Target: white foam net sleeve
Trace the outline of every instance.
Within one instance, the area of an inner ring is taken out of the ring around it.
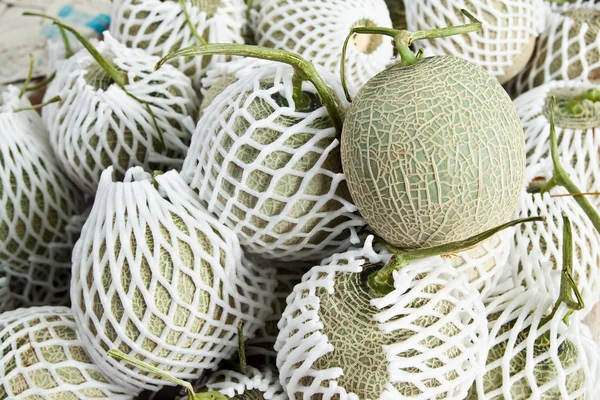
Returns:
[[[19,99],[19,90],[12,86],[0,95],[0,178],[0,263],[7,262],[11,263],[26,262],[30,256],[46,255],[50,243],[64,243],[66,239],[65,227],[72,216],[82,211],[83,205],[82,196],[73,184],[66,179],[50,147],[47,136],[47,131],[39,115],[34,111],[13,112],[14,109],[32,106],[26,98]]]
[[[388,10],[384,0],[263,0],[254,17],[255,40],[259,46],[285,49],[300,55],[310,61],[323,66],[339,77],[343,44],[351,29],[356,26],[374,26],[391,28],[392,24]],[[393,60],[393,47],[389,38],[377,35],[358,35],[349,43],[346,59],[347,83],[356,92],[372,77],[385,69]]]
[[[163,133],[166,149],[162,149],[159,133],[155,128],[151,115],[143,104],[132,98],[121,88],[112,82],[86,50],[80,51],[63,64],[53,83],[59,89],[57,93],[62,99],[58,106],[47,118],[51,120],[50,135],[52,146],[66,173],[80,188],[90,194],[94,193],[102,171],[112,165],[119,176],[123,176],[127,168],[140,165],[149,171],[180,167],[191,137],[188,118],[194,120],[200,103],[189,78],[168,64],[155,72],[154,67],[160,58],[146,54],[143,50],[126,48],[105,32],[104,40],[95,48],[128,76],[129,82],[124,86],[128,92],[149,104]]]
[[[179,1],[143,0],[114,0],[112,6],[110,32],[114,38],[129,47],[145,49],[148,53],[161,57],[179,49],[200,44],[191,29]],[[190,21],[198,33],[209,43],[245,43],[240,33],[246,21],[246,6],[244,0],[194,0],[185,2]],[[198,85],[202,76],[217,62],[227,60],[228,56],[217,55],[209,57],[180,57],[169,62],[192,78],[194,84]]]
[[[246,374],[230,370],[219,371],[211,375],[205,386],[205,391],[217,391],[231,398],[238,396],[248,399],[281,400],[289,400],[281,386],[277,372],[268,368],[257,369],[253,367],[247,367]]]
[[[133,400],[131,396],[124,394],[122,389],[108,382],[99,368],[91,362],[78,335],[77,327],[70,309],[63,307],[36,307],[20,309],[0,314],[0,389],[0,398],[16,400],[36,399],[43,400],[70,399],[96,399],[101,398],[121,400]]]
[[[539,400],[543,399],[584,400],[591,400],[596,398],[594,387],[599,376],[598,347],[591,338],[589,330],[573,315],[568,325],[563,320],[568,310],[565,305],[561,306],[555,316],[547,323],[542,324],[546,315],[552,308],[555,300],[541,291],[529,290],[519,287],[496,298],[486,306],[490,329],[489,344],[490,349],[485,370],[477,377],[477,383],[472,389],[470,398],[484,400],[501,399],[510,400],[524,399]]]
[[[483,68],[503,83],[513,77],[525,66],[533,51],[536,39],[545,25],[544,13],[539,11],[544,7],[544,0],[511,0],[499,2],[495,0],[423,0],[423,1],[405,1],[407,23],[409,31],[423,30],[462,25],[470,22],[460,11],[466,9],[483,22],[482,29],[477,32],[443,38],[419,41],[415,43],[417,47],[422,46],[439,55],[447,54],[463,58]]]
[[[512,95],[519,95],[533,88],[551,81],[563,80],[568,81],[600,82],[600,5],[589,2],[580,7],[570,5],[561,13],[548,13],[548,21],[546,29],[538,39],[534,54],[526,68],[510,83],[509,87]],[[564,12],[571,13],[571,12],[580,13],[577,17],[563,15]]]
[[[200,119],[181,172],[207,204],[208,210],[218,215],[219,220],[236,232],[246,249],[265,258],[287,260],[320,260],[357,242],[356,230],[364,226],[365,222],[356,213],[356,207],[351,201],[341,163],[339,142],[336,131],[325,107],[321,105],[313,85],[307,81],[303,85],[303,92],[312,98],[310,111],[296,111],[292,95],[293,67],[272,62],[250,74],[243,74],[211,102]],[[339,80],[319,66],[318,71],[341,100],[343,95]]]
[[[159,386],[173,384],[153,374],[105,356],[109,349],[119,349],[181,379],[197,379],[206,369],[215,369],[220,361],[231,356],[237,348],[237,329],[240,322],[244,322],[244,335],[249,338],[262,325],[269,312],[275,286],[272,270],[242,264],[241,248],[235,234],[218,222],[203,209],[195,194],[175,171],[156,176],[153,183],[151,176],[138,167],[128,171],[123,182],[113,182],[112,168],[108,168],[103,174],[92,210],[74,250],[71,295],[72,306],[85,346],[94,362],[106,372],[108,378],[134,394],[144,389],[155,389]]]
[[[279,324],[280,332],[276,345],[281,383],[289,396],[296,399],[333,398],[357,400],[363,398],[396,399],[400,398],[423,399],[439,398],[450,399],[464,399],[477,374],[484,365],[487,352],[487,324],[484,307],[477,290],[467,282],[466,276],[455,270],[446,260],[436,257],[412,263],[394,274],[394,290],[383,298],[374,298],[364,290],[365,280],[375,265],[380,265],[390,258],[372,249],[372,237],[368,237],[363,249],[355,249],[343,254],[336,254],[306,274],[288,298],[287,307]]]
[[[586,113],[580,117],[576,116],[571,117],[555,114],[555,126],[558,144],[558,151],[563,162],[572,168],[575,179],[582,183],[581,190],[587,192],[600,192],[600,137],[594,133],[600,126],[600,102],[591,113]],[[577,96],[589,89],[596,88],[592,83],[557,81],[548,83],[527,92],[515,99],[514,103],[521,119],[525,135],[527,165],[533,165],[550,156],[550,96],[556,96],[558,101],[561,95]],[[600,198],[591,195],[587,200],[600,207]]]
[[[511,242],[513,235],[513,228],[510,228],[496,234],[490,238],[470,249],[457,254],[449,256],[450,263],[458,271],[466,275],[467,279],[481,294],[483,300],[487,297],[491,291],[495,289],[501,280],[505,278],[508,272],[506,267],[511,247]]]
[[[522,224],[516,227],[508,264],[512,271],[512,276],[516,286],[523,286],[542,289],[555,298],[558,298],[562,266],[563,228],[563,215],[567,216],[571,222],[573,234],[573,277],[586,305],[585,309],[577,314],[582,319],[600,298],[600,247],[600,235],[584,212],[573,197],[560,197],[554,198],[550,196],[569,193],[563,187],[556,187],[546,194],[522,192],[514,218],[524,218],[537,215],[547,217],[545,222]],[[538,177],[549,179],[552,169],[551,162],[528,167],[528,182]],[[552,278],[540,280],[547,274],[552,274]]]

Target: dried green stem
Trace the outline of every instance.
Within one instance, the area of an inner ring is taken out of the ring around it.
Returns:
[[[35,85],[27,87],[27,91],[34,91],[42,88],[48,85],[56,76],[56,71],[49,76]]]
[[[184,0],[179,0],[179,2],[184,13],[186,20],[187,23],[193,35],[198,41],[201,45],[207,44],[206,40],[200,35],[195,27],[192,22]]]
[[[550,148],[554,169],[552,177],[542,189],[541,194],[546,193],[556,186],[562,186],[570,193],[574,195],[574,199],[579,205],[588,217],[597,231],[600,232],[600,216],[594,206],[590,203],[586,197],[576,194],[583,193],[571,179],[569,175],[563,167],[560,158],[558,148],[558,143],[555,125],[555,115],[556,101],[553,96],[551,100],[550,121]]]
[[[34,65],[35,60],[34,59],[33,54],[29,53],[29,67],[28,74],[22,87],[18,97],[19,97],[20,100],[26,92],[31,81],[33,75]]]
[[[565,323],[567,323],[572,313],[575,311],[581,310],[585,307],[583,299],[578,289],[575,281],[573,277],[573,243],[571,222],[567,216],[563,214],[563,255],[560,292],[559,297],[555,304],[551,313],[545,317],[541,324],[542,327],[553,319],[562,303],[566,304],[570,310],[565,317]]]
[[[153,373],[160,377],[184,388],[187,393],[188,400],[226,400],[229,398],[218,392],[202,393],[196,394],[193,387],[190,383],[177,378],[153,366],[135,358],[118,350],[109,350],[108,355],[120,361],[124,361],[139,368]]]
[[[569,197],[588,196],[596,196],[600,195],[600,192],[584,192],[582,193],[576,193],[570,194],[572,193],[562,194],[554,194],[549,197],[553,198]]]
[[[12,111],[15,113],[17,113],[25,111],[37,110],[42,108],[50,104],[54,103],[59,102],[62,100],[60,96],[57,95],[51,99],[41,104],[27,107],[17,108]]]
[[[245,340],[243,331],[244,325],[243,321],[240,321],[238,328],[238,349],[239,367],[240,373],[245,375],[247,372],[247,362],[246,357]]]
[[[229,55],[249,57],[279,62],[290,65],[294,68],[295,73],[294,80],[309,81],[314,85],[323,104],[326,108],[338,132],[341,132],[342,124],[342,118],[336,102],[327,85],[317,71],[313,63],[294,53],[284,50],[259,47],[240,44],[206,44],[208,45],[193,46],[173,52],[166,56],[157,63],[155,69],[161,68],[165,63],[174,58],[213,55]],[[304,100],[300,97],[293,100],[302,106]],[[298,96],[297,86],[296,82],[294,93]]]
[[[471,13],[463,9],[461,11],[472,23],[463,25],[412,32],[408,31],[381,27],[353,27],[345,40],[342,51],[340,72],[342,84],[347,100],[351,101],[347,87],[345,67],[346,61],[347,46],[351,38],[357,34],[376,34],[388,36],[393,38],[396,49],[401,58],[400,65],[407,66],[416,64],[422,57],[422,53],[417,55],[410,49],[410,45],[417,40],[439,38],[469,33],[480,30],[482,26],[482,22],[476,19]]]
[[[68,59],[74,55],[74,53],[71,46],[69,41],[68,36],[64,28],[60,27],[59,26],[59,30],[65,47],[65,58]]]
[[[371,290],[377,295],[382,297],[388,294],[394,289],[393,282],[393,272],[399,270],[408,264],[409,262],[431,257],[462,252],[471,248],[505,229],[524,223],[545,221],[545,217],[530,217],[528,218],[514,220],[464,240],[427,248],[417,249],[401,249],[386,243],[379,239],[377,240],[393,253],[391,260],[382,268],[369,276],[368,283]]]

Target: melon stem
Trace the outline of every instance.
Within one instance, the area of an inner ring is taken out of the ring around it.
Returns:
[[[586,197],[578,194],[584,193],[572,180],[569,175],[563,167],[560,158],[558,148],[558,143],[555,124],[555,116],[556,100],[554,95],[551,100],[550,121],[550,150],[554,169],[552,177],[541,190],[542,194],[547,193],[556,186],[562,186],[570,193],[588,217],[597,231],[600,233],[600,215],[594,206],[590,203]]]
[[[53,81],[56,76],[56,71],[49,76],[40,82],[35,85],[27,87],[27,91],[35,91],[42,88],[46,86]]]
[[[17,108],[12,111],[15,113],[17,113],[25,111],[36,110],[40,109],[50,104],[51,104],[62,101],[61,97],[57,95],[51,99],[41,104],[31,106],[27,107]]]
[[[238,348],[239,370],[244,376],[247,372],[247,364],[246,355],[245,340],[243,331],[244,325],[243,321],[240,321],[238,325]]]
[[[590,89],[580,95],[575,97],[566,104],[565,108],[568,113],[574,116],[581,115],[584,111],[581,103],[586,100],[593,102],[600,102],[600,89],[594,88],[595,89]]]
[[[568,325],[570,317],[574,311],[582,310],[585,306],[580,292],[573,277],[573,248],[572,227],[571,222],[567,216],[563,213],[563,238],[562,261],[562,266],[560,292],[559,297],[554,306],[551,313],[543,319],[540,326],[543,326],[553,319],[562,303],[565,303],[570,309],[564,318],[564,322]]]
[[[357,34],[377,34],[391,37],[393,39],[397,52],[401,59],[400,66],[408,66],[416,64],[422,57],[422,52],[416,55],[410,48],[413,42],[417,40],[440,38],[475,32],[481,29],[483,23],[476,19],[471,13],[463,9],[460,12],[470,20],[469,24],[413,32],[382,27],[352,27],[345,40],[342,50],[340,72],[342,85],[347,99],[351,103],[351,98],[347,87],[346,76],[346,57],[347,49],[350,39]]]
[[[427,248],[411,249],[401,249],[387,243],[380,239],[376,240],[394,254],[389,262],[382,268],[378,271],[371,274],[368,279],[368,284],[373,293],[380,297],[382,297],[394,290],[393,279],[393,272],[398,271],[410,262],[431,257],[458,253],[472,248],[481,242],[486,240],[505,229],[524,223],[545,221],[545,217],[536,216],[511,221],[461,241],[453,242]]]
[[[28,74],[26,78],[19,94],[18,98],[21,99],[26,92],[31,81],[33,75],[34,65],[34,59],[33,54],[29,53],[29,67]]]
[[[186,20],[187,23],[193,35],[198,41],[201,44],[207,44],[207,42],[198,32],[191,20],[186,4],[185,5],[186,0],[179,0],[180,5],[184,13]]]
[[[209,44],[197,46],[192,46],[172,52],[160,60],[155,67],[155,69],[161,68],[165,63],[174,58],[183,57],[214,55],[229,55],[255,58],[283,63],[294,67],[294,75],[293,79],[294,85],[294,101],[298,107],[306,104],[303,91],[301,93],[301,82],[308,81],[312,83],[316,89],[322,103],[326,108],[338,132],[341,133],[343,121],[335,99],[326,83],[316,69],[313,63],[296,54],[285,50],[259,47],[241,44],[233,44],[221,43],[219,44]]]

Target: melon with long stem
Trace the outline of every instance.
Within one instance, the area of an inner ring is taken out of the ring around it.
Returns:
[[[600,5],[590,2],[579,6],[570,6],[558,13],[550,13],[548,25],[536,44],[534,55],[525,69],[510,84],[511,93],[519,95],[533,88],[549,82],[558,80],[573,81],[579,81],[600,84]]]
[[[391,28],[392,22],[384,0],[263,0],[260,5],[255,24],[255,39],[258,45],[291,51],[337,74],[341,65],[341,54],[345,36],[351,28],[365,26],[379,26]],[[379,35],[367,35],[353,39],[347,53],[348,77],[349,84],[355,92],[372,77],[386,68],[392,60],[393,50],[390,40]]]
[[[113,182],[112,168],[108,168],[103,174],[94,205],[75,248],[71,289],[72,306],[82,339],[90,356],[112,381],[124,387],[131,394],[173,383],[147,372],[131,368],[105,356],[108,350],[117,349],[167,372],[180,379],[196,379],[205,371],[216,368],[220,361],[231,356],[237,348],[237,326],[243,320],[245,336],[251,337],[269,314],[275,283],[272,270],[242,263],[241,247],[234,233],[208,214],[194,192],[176,171],[151,175],[138,167],[128,171],[123,182]]]
[[[482,30],[472,35],[464,36],[455,36],[427,41],[418,44],[439,55],[459,56],[479,66],[498,79],[501,84],[511,79],[526,66],[534,50],[536,39],[544,26],[543,0],[472,0],[467,2],[459,0],[423,0],[423,1],[406,1],[406,17],[409,30],[425,30],[448,24],[456,25],[465,20],[460,8],[468,7],[471,12],[483,21]]]
[[[3,139],[0,144],[0,263],[25,264],[31,256],[46,256],[52,243],[66,243],[67,237],[65,230],[70,218],[83,210],[84,204],[82,195],[72,183],[64,177],[57,160],[50,147],[47,131],[38,113],[30,109],[31,105],[24,96],[26,87],[21,91],[12,86],[0,95],[0,134]]]
[[[237,74],[237,82],[230,85],[205,109],[196,129],[182,171],[212,213],[239,235],[241,244],[251,253],[258,254],[264,258],[284,260],[319,260],[338,251],[342,251],[358,240],[356,231],[364,226],[364,221],[355,213],[356,207],[351,203],[340,159],[339,136],[342,124],[343,91],[336,77],[295,54],[282,50],[240,45],[211,44],[180,50],[162,60],[161,64],[172,58],[184,55],[228,54],[266,59],[271,61],[254,72]]]
[[[0,314],[0,399],[24,400],[29,399],[49,400],[88,399],[131,400],[134,398],[124,393],[123,388],[109,382],[100,369],[90,360],[78,335],[78,329],[70,310],[65,307],[36,307],[21,309]]]
[[[589,330],[582,326],[576,313],[585,306],[572,275],[573,248],[570,221],[565,216],[563,254],[560,291],[559,296],[551,296],[543,290],[518,287],[496,298],[486,306],[490,332],[490,349],[484,373],[479,376],[467,399],[488,400],[494,399],[519,400],[535,398],[549,400],[594,398],[594,387],[599,365],[597,345],[591,345]]]
[[[121,178],[127,169],[138,165],[149,171],[179,168],[190,141],[189,120],[193,121],[198,111],[199,101],[189,78],[170,65],[159,71],[154,71],[153,67],[159,59],[140,50],[126,48],[106,33],[104,40],[95,47],[70,27],[54,20],[54,24],[72,32],[81,41],[85,48],[65,62],[52,83],[61,89],[58,93],[61,99],[54,113],[52,124],[49,128],[52,146],[66,174],[83,190],[90,194],[94,193],[103,170],[111,165]]]
[[[514,211],[523,182],[525,162],[523,133],[518,114],[510,99],[497,80],[476,65],[462,59],[450,56],[423,58],[421,53],[415,55],[407,46],[414,41],[476,31],[482,24],[465,11],[473,23],[465,25],[428,31],[409,32],[377,28],[354,28],[346,40],[356,34],[377,33],[393,37],[402,60],[370,80],[360,91],[347,111],[341,139],[341,158],[351,195],[362,216],[377,235],[398,248],[418,248],[429,247],[467,238],[508,220]]]
[[[245,18],[246,6],[243,0],[116,0],[112,4],[110,33],[118,41],[131,48],[140,48],[153,55],[161,57],[181,48],[208,43],[243,43],[242,30],[246,22]],[[226,57],[217,55],[213,57],[183,57],[171,60],[171,64],[191,78],[198,89],[200,85],[200,80],[215,63],[225,61]]]

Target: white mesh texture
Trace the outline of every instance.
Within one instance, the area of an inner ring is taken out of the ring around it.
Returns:
[[[555,125],[558,143],[558,151],[563,162],[572,168],[574,174],[573,178],[582,183],[581,191],[600,191],[600,135],[595,134],[600,125],[600,102],[595,108],[597,112],[591,112],[582,118],[582,124],[585,117],[586,124],[578,127],[579,123],[577,118],[564,118],[565,123],[561,123],[561,116],[555,116]],[[550,109],[549,105],[550,97],[565,95],[576,96],[596,86],[588,83],[558,81],[548,83],[529,91],[515,99],[514,103],[521,119],[525,135],[527,165],[533,165],[550,156]],[[598,207],[600,204],[600,197],[592,196],[587,199]]]
[[[600,82],[600,4],[595,5],[590,2],[581,7],[571,6],[564,9],[568,12],[585,9],[597,14],[594,18],[592,25],[574,19],[559,13],[548,13],[548,23],[546,29],[538,39],[533,56],[526,68],[508,85],[513,95],[519,95],[533,88],[548,82],[558,80],[584,81],[598,83]]]
[[[32,106],[26,98],[18,99],[19,90],[15,87],[10,87],[0,95],[0,170],[0,203],[2,207],[0,214],[0,262],[26,262],[29,257],[47,254],[50,243],[64,243],[66,239],[65,229],[70,217],[80,212],[83,206],[82,197],[60,170],[47,138],[47,132],[39,115],[34,111],[13,112],[13,109]]]
[[[248,367],[246,374],[228,370],[224,371],[218,371],[212,375],[206,384],[206,391],[217,391],[231,398],[245,394],[249,400],[260,399],[261,394],[265,400],[287,400],[288,398],[284,392],[279,382],[278,374],[274,371],[268,368],[257,369],[252,367]]]
[[[341,55],[344,42],[352,27],[357,26],[375,26],[391,28],[392,23],[384,0],[263,0],[254,18],[256,43],[260,46],[285,49],[298,54],[311,61],[324,67],[339,76]],[[389,38],[377,35],[360,35],[349,42],[346,61],[347,81],[349,86],[356,90],[360,89],[370,78],[382,71],[393,61],[393,48]]]
[[[156,189],[149,175],[138,167],[128,171],[123,182],[112,182],[112,167],[103,173],[93,208],[74,250],[71,292],[72,307],[88,352],[97,365],[105,371],[109,379],[127,388],[130,393],[172,384],[152,374],[106,357],[107,350],[118,349],[151,364],[181,379],[196,379],[205,369],[215,369],[219,361],[232,355],[237,348],[237,328],[240,321],[244,321],[244,334],[250,338],[269,313],[275,285],[271,269],[241,264],[241,249],[234,234],[208,215],[196,199],[196,195],[174,170],[155,178]]]
[[[488,400],[496,399],[513,400],[522,399],[539,400],[543,399],[580,400],[591,400],[596,398],[594,387],[599,376],[598,345],[591,339],[589,329],[581,324],[576,316],[572,316],[569,326],[562,320],[567,310],[565,305],[561,306],[553,319],[541,327],[545,315],[553,307],[553,299],[540,291],[517,288],[493,300],[486,308],[490,331],[489,344],[490,350],[484,372],[477,377],[477,385],[473,387],[469,399]]]
[[[200,44],[192,32],[179,1],[143,0],[113,0],[110,31],[114,38],[129,47],[145,49],[148,53],[162,57],[172,52],[186,47]],[[241,32],[246,21],[245,16],[246,7],[243,0],[211,0],[202,2],[207,6],[200,8],[191,1],[186,1],[186,6],[191,22],[199,34],[210,43],[244,43]],[[227,59],[229,57],[217,55],[208,58],[200,57],[181,57],[169,62],[190,77],[195,85],[199,85],[200,79],[213,64]],[[212,8],[218,5],[217,10]]]
[[[556,187],[548,194],[522,192],[514,218],[522,218],[539,215],[546,217],[546,222],[522,224],[516,228],[508,264],[512,271],[512,275],[516,286],[522,286],[543,290],[557,299],[560,287],[560,272],[562,268],[563,221],[563,213],[570,219],[573,231],[573,276],[587,307],[577,315],[583,318],[600,298],[600,246],[600,236],[585,213],[572,197],[551,198],[551,194],[564,194],[568,193],[564,188]],[[528,182],[539,176],[548,179],[553,167],[546,162],[528,167]],[[553,274],[551,279],[539,280],[545,274]]]
[[[503,1],[489,0],[422,0],[422,1],[405,1],[407,22],[409,31],[423,30],[461,25],[470,22],[459,10],[466,9],[484,23],[480,31],[467,34],[416,42],[416,46],[422,46],[439,55],[445,54],[459,56],[480,66],[503,83],[517,74],[526,64],[533,51],[536,38],[544,26],[543,0],[507,0]]]
[[[63,307],[37,307],[26,309],[21,309],[0,314],[0,395],[0,399],[22,400],[93,399],[103,398],[121,400],[129,400],[134,398],[124,394],[120,388],[107,382],[101,370],[90,361],[78,336],[77,328],[70,309]]]
[[[411,263],[393,275],[395,290],[383,298],[371,299],[355,285],[351,291],[340,290],[334,303],[327,298],[336,294],[337,281],[351,278],[360,280],[365,265],[385,262],[389,258],[374,251],[369,236],[364,248],[333,256],[305,275],[301,283],[295,287],[279,325],[280,331],[276,345],[281,382],[289,396],[296,399],[333,398],[357,400],[364,397],[386,399],[410,398],[415,399],[464,399],[478,372],[484,365],[487,349],[487,333],[484,307],[475,288],[446,261],[438,257]],[[362,316],[365,307],[371,307],[371,312]],[[361,388],[362,394],[352,393],[357,388]],[[345,386],[351,381],[354,389]],[[323,309],[335,304],[335,308]]]
[[[50,133],[52,146],[60,161],[66,174],[83,190],[90,194],[94,193],[102,171],[111,165],[121,177],[130,166],[143,166],[147,171],[180,167],[191,136],[189,126],[198,111],[199,101],[189,78],[169,65],[154,72],[154,67],[160,58],[148,55],[141,50],[126,48],[105,32],[104,42],[98,43],[97,50],[112,61],[116,67],[127,73],[129,82],[125,87],[130,93],[149,104],[164,135],[166,150],[161,148],[159,135],[154,126],[151,115],[142,104],[129,96],[113,82],[106,90],[93,88],[86,80],[107,84],[111,82],[86,50],[82,50],[63,64],[52,85],[61,89],[56,92],[62,99],[58,107],[46,117],[51,120]]]
[[[295,110],[292,94],[293,68],[274,62],[265,65],[250,74],[241,74],[237,82],[225,88],[204,111],[195,132],[181,172],[221,221],[237,233],[243,246],[250,252],[264,257],[288,260],[319,260],[357,242],[356,229],[365,225],[364,221],[356,213],[356,207],[352,204],[341,165],[337,135],[326,109],[316,97],[314,86],[306,81],[302,91],[313,98],[312,111],[302,112]],[[321,67],[317,69],[341,100],[343,95],[337,79]]]

